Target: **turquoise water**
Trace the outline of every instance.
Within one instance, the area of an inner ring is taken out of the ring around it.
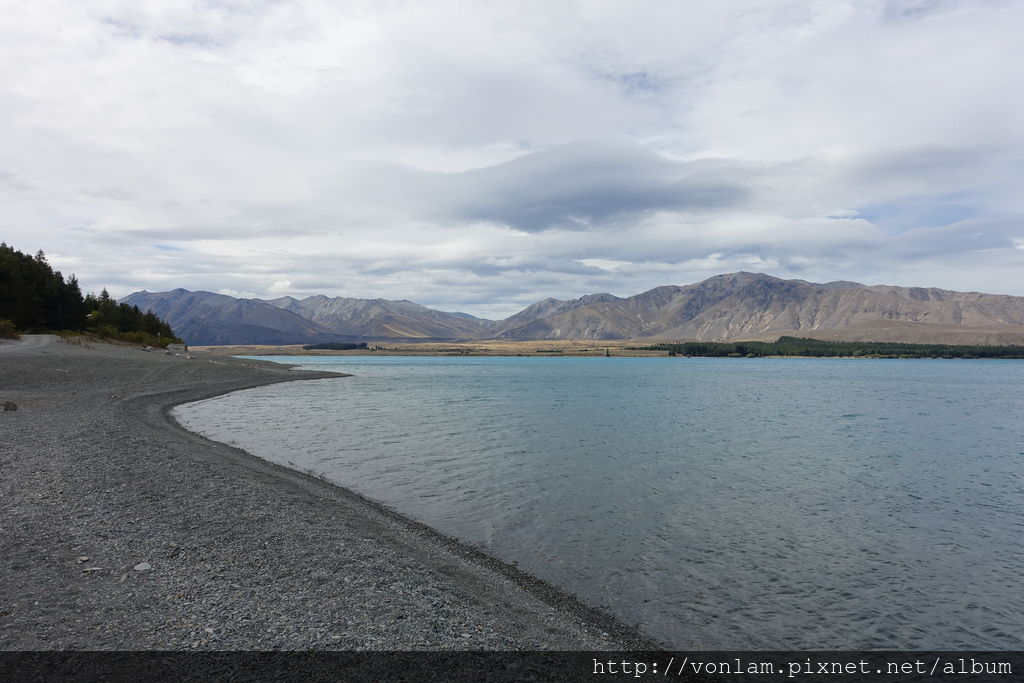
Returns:
[[[180,407],[174,413],[189,429],[345,485],[564,588],[679,649],[960,649],[1022,649],[1024,642],[1024,361],[926,360],[364,357],[267,357],[308,367],[349,372],[355,377],[289,383],[249,390]]]

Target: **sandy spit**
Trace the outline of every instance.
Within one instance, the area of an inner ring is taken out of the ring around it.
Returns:
[[[191,358],[107,344],[74,345],[46,336],[29,336],[18,342],[0,342],[0,403],[13,400],[18,409],[0,414],[0,650],[90,649],[233,650],[603,650],[650,649],[655,645],[626,627],[521,572],[341,488],[261,460],[242,451],[186,432],[167,413],[174,405],[258,385],[329,375],[289,370],[280,365],[201,354]]]

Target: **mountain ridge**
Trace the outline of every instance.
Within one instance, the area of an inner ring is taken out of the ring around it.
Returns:
[[[158,293],[136,292],[121,300],[166,319],[180,336],[195,345],[315,343],[325,341],[403,341],[495,339],[514,340],[689,339],[707,341],[770,339],[783,335],[810,336],[823,339],[939,343],[1024,343],[1024,297],[921,287],[864,284],[841,280],[824,283],[782,279],[759,273],[739,272],[719,275],[689,285],[663,285],[625,298],[601,292],[567,300],[551,298],[538,301],[504,320],[490,321],[463,313],[438,311],[408,300],[362,299],[314,295],[301,299],[289,296],[272,299],[238,299],[225,295],[179,289]]]

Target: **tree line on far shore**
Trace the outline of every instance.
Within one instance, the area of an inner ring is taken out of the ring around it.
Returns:
[[[302,348],[305,350],[350,350],[367,349],[368,347],[367,342],[354,343],[332,342],[321,343],[304,345]]]
[[[783,336],[774,342],[693,342],[665,343],[633,348],[645,350],[666,350],[670,356],[722,357],[808,356],[817,357],[929,358],[987,358],[1024,359],[1024,346],[924,344],[885,342],[845,342]]]
[[[114,301],[105,289],[98,295],[90,294],[83,297],[76,276],[64,278],[60,271],[54,271],[41,250],[33,256],[18,251],[4,243],[0,243],[0,337],[16,338],[19,332],[78,332],[136,343],[162,347],[169,343],[180,343],[169,325],[151,312],[142,312],[138,307]]]

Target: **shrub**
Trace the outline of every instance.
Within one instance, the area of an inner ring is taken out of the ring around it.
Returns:
[[[11,339],[19,339],[20,336],[13,322],[6,319],[0,319],[0,338]]]
[[[92,333],[101,338],[117,338],[119,333],[115,326],[107,324],[95,326],[91,331]]]
[[[142,346],[151,346],[161,348],[165,348],[170,343],[174,343],[177,338],[170,338],[151,334],[147,332],[139,331],[131,331],[119,333],[114,338],[124,341]]]

